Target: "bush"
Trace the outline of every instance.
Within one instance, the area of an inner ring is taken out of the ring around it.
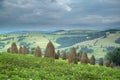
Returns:
[[[67,55],[65,51],[64,52],[62,55],[62,59],[65,60],[67,59]]]
[[[77,56],[79,62],[81,59],[82,53],[84,52],[80,51],[77,53]]]
[[[91,63],[89,64],[95,65],[95,59],[94,55],[92,55],[89,61]]]
[[[116,65],[120,65],[120,47],[118,48],[117,48],[110,52],[105,55],[107,56],[105,56],[108,61],[109,59],[109,61],[114,63]]]
[[[55,52],[55,59],[59,59],[60,55],[60,51],[58,50],[56,54]]]
[[[103,58],[100,58],[99,61],[99,65],[102,66],[103,66]]]
[[[6,52],[11,53],[11,47],[6,50],[8,51]]]
[[[106,64],[105,62],[106,67],[110,67],[110,63],[111,65],[110,61],[106,61]]]
[[[57,53],[60,58],[60,51],[58,49]]]
[[[22,53],[23,48],[20,46],[18,53],[21,54],[23,54],[23,51]]]

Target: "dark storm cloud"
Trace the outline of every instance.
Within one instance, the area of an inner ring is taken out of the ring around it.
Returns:
[[[95,29],[102,28],[118,28],[120,25],[120,0],[0,0],[0,27],[2,27],[4,29],[8,28],[8,26],[13,28],[20,29],[34,29],[35,27],[39,29],[46,28],[60,29],[77,28],[81,29],[83,26],[86,30],[86,28],[91,28]]]
[[[4,8],[3,7],[2,4],[3,6],[3,0],[0,0],[0,9]]]

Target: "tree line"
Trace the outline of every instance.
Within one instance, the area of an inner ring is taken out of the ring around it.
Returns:
[[[96,60],[94,55],[91,56],[90,59],[88,57],[86,52],[84,52],[78,55],[76,51],[75,47],[72,47],[67,55],[65,51],[63,54],[60,54],[60,53],[59,49],[56,54],[55,49],[55,48],[52,42],[50,41],[47,45],[45,50],[44,57],[47,58],[52,58],[57,59],[62,58],[64,60],[68,60],[68,63],[71,63],[78,64],[79,61],[81,64],[88,64],[88,63],[92,65],[95,65],[96,64]],[[19,50],[15,42],[14,41],[11,45],[11,47],[7,49],[8,54],[9,53],[23,54],[26,55],[24,54],[29,54],[29,49],[25,46],[21,47],[20,45]],[[40,47],[38,46],[34,48],[34,56],[37,57],[42,57],[42,52]],[[108,60],[105,64],[107,67],[113,67],[114,63],[113,65],[113,62],[109,61]],[[104,61],[103,58],[100,58],[98,63],[101,67],[102,66],[104,65]]]

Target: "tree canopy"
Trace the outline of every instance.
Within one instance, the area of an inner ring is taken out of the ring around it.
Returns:
[[[112,62],[117,65],[120,65],[120,47],[118,48],[117,48],[112,51],[107,53],[105,57],[106,57],[106,59],[110,61],[111,62]]]

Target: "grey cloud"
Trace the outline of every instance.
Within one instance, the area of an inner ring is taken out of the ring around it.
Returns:
[[[111,27],[120,26],[120,5],[119,0],[1,0],[0,3],[0,26],[26,26],[26,28],[28,28],[27,26],[32,26],[47,27],[45,28],[50,27],[55,28],[55,27],[59,28],[59,26],[61,26],[60,28],[71,28],[71,26],[73,26],[77,28],[82,28],[79,26],[85,26],[86,28],[90,27],[97,28],[97,26],[109,26]],[[114,4],[112,3],[113,1],[114,3]],[[31,28],[33,27],[29,27]]]

